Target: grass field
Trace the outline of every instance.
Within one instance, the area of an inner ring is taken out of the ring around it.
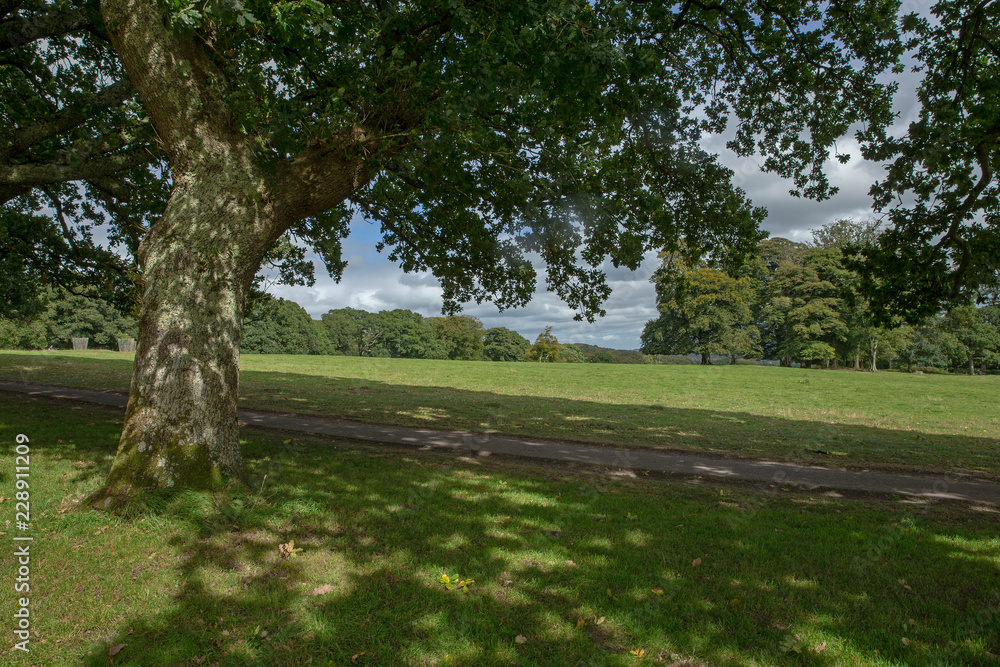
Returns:
[[[812,370],[746,366],[677,366],[463,362],[248,354],[241,359],[241,405],[248,408],[293,412],[378,423],[475,430],[604,444],[833,465],[977,473],[980,477],[1000,478],[1000,376],[980,377]],[[129,357],[117,352],[0,352],[0,379],[127,392],[131,366]]]
[[[210,665],[227,666],[338,665],[545,666],[580,665],[895,666],[1000,664],[1000,547],[997,512],[979,508],[790,492],[779,488],[672,481],[651,476],[633,480],[564,467],[549,469],[509,462],[472,460],[248,431],[243,445],[259,489],[211,496],[184,494],[133,520],[64,510],[100,483],[109,469],[121,424],[121,411],[0,393],[0,497],[7,550],[13,542],[13,440],[18,432],[30,437],[32,535],[30,568],[31,654],[14,653],[7,635],[0,660],[3,665]],[[0,599],[6,617],[14,607],[12,560],[6,557]],[[87,358],[109,374],[128,366]],[[403,377],[388,384],[403,392]]]

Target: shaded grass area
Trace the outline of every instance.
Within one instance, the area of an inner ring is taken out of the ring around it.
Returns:
[[[389,424],[480,431],[594,443],[841,466],[876,466],[895,469],[968,471],[996,479],[1000,474],[1000,377],[930,376],[738,366],[709,367],[463,362],[280,355],[246,355],[242,361],[240,406]],[[0,379],[127,392],[132,361],[116,352],[0,353]]]
[[[16,432],[31,437],[31,501],[34,514],[31,582],[32,654],[4,653],[5,664],[106,666],[110,648],[125,644],[110,662],[131,665],[858,665],[994,665],[1000,652],[1000,514],[981,508],[794,493],[774,487],[684,483],[653,478],[633,480],[562,467],[558,471],[491,459],[465,459],[253,432],[245,433],[244,449],[259,485],[253,491],[216,495],[183,494],[143,516],[128,521],[96,512],[60,512],[99,484],[108,471],[120,428],[120,411],[0,394],[0,492],[5,519],[12,519],[12,443]],[[13,606],[11,586],[3,586],[4,609]]]

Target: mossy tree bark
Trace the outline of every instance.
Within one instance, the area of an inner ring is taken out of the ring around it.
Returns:
[[[173,188],[164,216],[149,229],[139,248],[143,299],[140,312],[140,330],[127,412],[118,451],[105,487],[89,499],[91,505],[114,509],[130,503],[149,490],[176,488],[212,489],[246,477],[239,445],[237,417],[239,358],[243,313],[249,289],[268,249],[293,223],[336,205],[367,182],[365,160],[373,141],[363,128],[352,127],[315,144],[294,158],[280,159],[262,154],[254,139],[235,130],[226,101],[225,81],[205,52],[205,44],[182,38],[168,28],[158,3],[139,0],[103,0],[102,9],[114,45],[155,126],[171,164]]]

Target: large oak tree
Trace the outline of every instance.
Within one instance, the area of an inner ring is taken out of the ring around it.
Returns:
[[[599,268],[605,262],[635,269],[649,249],[735,259],[754,248],[762,216],[731,183],[732,174],[699,146],[700,138],[736,123],[731,147],[744,156],[760,152],[764,168],[792,179],[797,193],[820,199],[832,193],[822,169],[835,143],[856,122],[877,130],[891,122],[891,87],[875,81],[903,52],[896,30],[897,2],[881,0],[675,3],[568,0],[357,0],[353,2],[202,0],[102,0],[100,24],[140,101],[158,150],[169,163],[170,198],[158,219],[144,229],[136,252],[141,299],[139,340],[125,424],[112,472],[98,499],[115,506],[150,488],[213,487],[244,475],[236,419],[241,321],[255,275],[275,242],[291,230],[317,249],[334,275],[341,271],[340,243],[355,213],[381,224],[383,248],[407,271],[430,270],[442,283],[446,309],[487,298],[506,308],[526,303],[535,289],[536,274],[525,253],[541,257],[549,286],[586,319],[598,316],[609,289]],[[17,0],[3,0],[4,15],[18,17],[25,11]]]

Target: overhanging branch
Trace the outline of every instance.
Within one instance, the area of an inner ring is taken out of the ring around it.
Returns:
[[[50,11],[43,14],[16,18],[0,23],[0,51],[16,48],[40,39],[55,37],[90,26],[92,22],[82,9],[68,12]],[[0,10],[0,16],[4,15]]]
[[[155,160],[154,155],[144,149],[136,149],[124,153],[97,158],[75,165],[38,164],[0,165],[0,193],[4,186],[25,186],[29,187],[68,181],[93,180],[111,176],[118,172],[140,166]]]
[[[98,112],[120,104],[134,94],[134,90],[128,79],[123,79],[89,96],[75,100],[73,104],[51,117],[18,129],[4,137],[0,137],[0,146],[6,155],[13,155],[45,140],[82,124],[91,118]]]

